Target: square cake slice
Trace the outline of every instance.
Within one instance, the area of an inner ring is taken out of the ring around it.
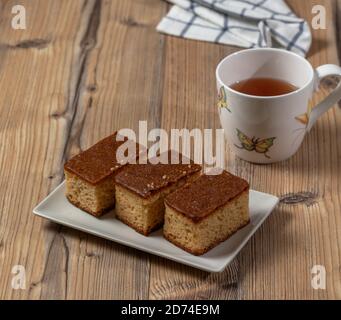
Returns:
[[[202,255],[220,243],[224,241],[239,229],[249,223],[249,211],[248,207],[249,189],[249,185],[246,181],[227,172],[223,171],[220,175],[203,175],[191,183],[177,190],[165,198],[166,211],[165,212],[164,235],[167,240],[186,251],[195,255]]]
[[[118,171],[123,165],[118,162],[116,158],[116,152],[120,145],[127,141],[116,141],[117,132],[100,141],[85,151],[75,156],[65,163],[64,170],[66,181],[66,196],[70,202],[79,208],[97,217],[113,208],[115,204],[115,188],[114,177]],[[136,145],[136,154],[133,156],[136,158],[138,154],[138,145],[132,141],[127,142]]]
[[[147,236],[153,231],[162,226],[164,219],[164,213],[165,209],[164,202],[164,197],[176,189],[200,176],[201,166],[193,163],[187,164],[155,164],[148,162],[147,164],[129,165],[122,170],[115,178],[116,188],[116,217],[123,222],[142,234]]]

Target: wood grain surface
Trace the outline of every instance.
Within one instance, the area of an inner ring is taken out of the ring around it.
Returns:
[[[227,169],[249,180],[252,189],[277,194],[282,202],[237,257],[222,273],[210,274],[49,222],[32,214],[33,207],[49,194],[63,179],[63,165],[66,160],[116,130],[125,127],[137,129],[139,120],[147,120],[150,128],[220,128],[215,105],[215,66],[223,57],[239,48],[176,38],[157,33],[154,28],[170,6],[162,0],[21,0],[27,12],[27,30],[11,29],[12,7],[18,2],[10,0],[0,0],[0,270],[0,299],[290,299],[341,299],[341,107],[335,107],[321,118],[306,138],[299,152],[289,160],[271,165],[255,165],[242,161],[227,150]],[[313,4],[323,4],[327,10],[327,30],[313,30],[313,45],[307,59],[315,66],[326,63],[339,63],[341,15],[341,0],[289,0],[289,4],[298,15],[311,22]],[[311,285],[313,265],[325,265],[327,283],[326,290],[314,290]],[[14,265],[23,265],[26,270],[26,289],[14,290],[11,285]],[[315,103],[322,99],[334,84],[327,81],[314,99]]]

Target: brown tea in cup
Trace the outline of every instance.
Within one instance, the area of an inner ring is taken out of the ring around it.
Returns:
[[[256,96],[277,96],[287,94],[292,92],[298,90],[298,88],[290,83],[286,81],[278,79],[272,78],[252,78],[240,81],[239,81],[231,85],[230,88],[239,92],[245,94]]]

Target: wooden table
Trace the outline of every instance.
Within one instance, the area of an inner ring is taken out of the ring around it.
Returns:
[[[154,28],[170,7],[166,2],[157,0],[59,0],[22,0],[27,16],[27,30],[11,29],[12,7],[18,2],[1,0],[0,17],[0,214],[0,298],[13,299],[263,299],[341,298],[341,108],[335,107],[322,117],[307,137],[298,153],[289,160],[271,165],[253,165],[238,159],[228,151],[228,169],[247,179],[254,189],[282,196],[282,202],[229,267],[222,273],[210,274],[49,222],[32,214],[33,207],[51,192],[63,179],[63,164],[68,158],[122,127],[137,129],[139,120],[148,120],[149,128],[219,128],[219,123],[215,105],[215,66],[225,56],[238,48],[165,36],[156,32]],[[326,63],[339,63],[337,45],[340,41],[337,12],[341,18],[341,2],[328,0],[306,1],[290,0],[289,3],[298,15],[312,21],[312,4],[324,4],[327,10],[327,30],[313,30],[313,45],[308,57],[314,66]],[[326,269],[326,290],[314,290],[311,285],[313,265],[323,265]],[[12,267],[20,264],[26,269],[26,289],[12,290]],[[333,84],[328,82],[314,100],[319,101]]]

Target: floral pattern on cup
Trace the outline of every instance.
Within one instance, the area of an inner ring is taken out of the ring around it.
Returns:
[[[246,150],[251,152],[254,151],[258,153],[264,154],[265,158],[271,159],[271,157],[267,154],[269,150],[273,145],[276,138],[277,137],[262,139],[254,137],[250,138],[238,129],[236,129],[237,133],[237,136],[239,140],[241,145],[240,146],[235,144],[237,148]]]
[[[230,112],[232,112],[231,111],[228,106],[226,95],[226,93],[224,87],[220,87],[218,94],[218,103],[217,103],[219,111],[224,108]]]

